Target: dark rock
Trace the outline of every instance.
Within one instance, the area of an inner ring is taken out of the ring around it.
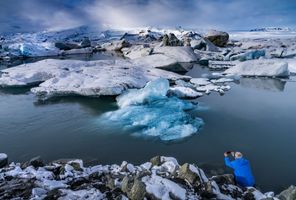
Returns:
[[[128,194],[131,189],[132,189],[133,183],[133,179],[131,177],[125,176],[122,181],[121,185],[121,189],[124,193]]]
[[[70,188],[73,190],[82,189],[83,185],[87,184],[88,182],[89,184],[89,180],[88,179],[83,177],[79,177],[79,178],[74,179],[69,182],[68,185],[70,185]]]
[[[162,164],[161,161],[161,156],[156,156],[152,158],[151,157],[150,161],[152,164],[152,166],[160,166]]]
[[[7,165],[8,163],[8,158],[7,154],[4,153],[0,153],[0,168],[1,168]]]
[[[281,200],[296,200],[296,187],[293,185],[292,184],[289,188],[281,192],[277,197]]]
[[[248,191],[244,193],[242,199],[243,200],[256,200],[252,192]]]
[[[135,180],[130,192],[128,193],[128,197],[132,200],[140,200],[144,199],[146,192],[146,187],[144,183],[139,180],[135,179],[137,180]]]
[[[61,50],[66,50],[77,49],[81,48],[80,45],[73,43],[57,42],[55,43],[55,47]]]
[[[199,185],[200,181],[200,179],[198,175],[190,169],[190,165],[188,163],[184,163],[186,164],[183,164],[179,170],[179,178],[181,178],[187,180],[190,184],[195,185],[193,184]]]
[[[163,42],[163,46],[183,46],[183,42],[178,39],[173,33],[169,33],[169,35],[165,34],[163,37],[162,42]]]
[[[205,36],[206,40],[207,39],[217,46],[221,47],[225,47],[229,39],[229,34],[225,32],[212,30],[213,31],[208,32]]]
[[[43,167],[44,165],[43,161],[40,156],[38,156],[33,158],[28,162],[23,163],[21,167],[24,168],[28,167],[29,166],[33,166],[34,168]]]
[[[44,199],[45,200],[55,200],[62,196],[62,192],[58,189],[54,189],[54,190],[49,191],[47,195]]]
[[[225,175],[220,175],[212,177],[211,180],[215,181],[218,185],[229,184],[235,185],[234,175],[230,174],[223,174]]]
[[[17,198],[24,199],[28,199],[30,198],[32,189],[35,187],[35,183],[34,185],[35,180],[33,179],[19,179],[15,178],[8,181],[0,181],[0,199],[12,199]]]
[[[91,47],[91,42],[89,38],[87,37],[86,37],[81,41],[80,45],[82,49],[83,48]]]
[[[203,199],[214,199],[216,196],[216,194],[214,194],[213,187],[211,183],[212,182],[206,182],[208,183],[204,183],[202,188],[201,186],[200,189],[200,195],[202,198]]]

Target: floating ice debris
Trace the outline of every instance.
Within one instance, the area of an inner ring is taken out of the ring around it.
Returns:
[[[149,82],[143,89],[135,90],[130,90],[126,93],[118,97],[117,101],[120,108],[116,111],[109,112],[103,115],[101,119],[104,123],[106,119],[109,124],[121,126],[128,129],[135,130],[133,135],[144,137],[155,137],[165,141],[171,141],[181,139],[196,133],[204,122],[200,119],[192,116],[186,111],[196,108],[193,104],[179,99],[175,97],[167,97],[166,95],[169,89],[169,82],[165,79],[159,79]]]

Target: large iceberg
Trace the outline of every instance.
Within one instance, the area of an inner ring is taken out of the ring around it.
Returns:
[[[115,126],[123,127],[132,131],[135,136],[150,137],[158,138],[163,141],[172,141],[184,138],[196,133],[199,130],[203,123],[202,119],[190,115],[187,111],[197,108],[189,102],[181,100],[175,97],[167,97],[167,93],[169,90],[169,81],[161,78],[150,82],[142,89],[137,90],[137,89],[130,90],[117,98],[117,102],[120,109],[106,113],[100,118],[100,122],[106,124],[106,119],[108,124],[112,123],[112,127]]]
[[[48,59],[33,63],[26,64],[15,67],[2,70],[0,76],[0,86],[6,87],[9,86],[23,86],[40,84],[32,89],[31,91],[39,96],[46,97],[72,95],[92,96],[109,95],[118,95],[127,89],[134,88],[143,88],[147,82],[161,77],[163,78],[176,80],[182,78],[181,75],[144,65],[136,65],[130,62],[117,60],[78,61],[76,60],[63,60]]]

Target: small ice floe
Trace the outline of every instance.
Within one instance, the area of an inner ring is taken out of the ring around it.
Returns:
[[[174,86],[176,87],[171,87],[168,92],[168,93],[178,97],[179,98],[196,98],[202,96],[203,94],[192,89],[188,87],[178,86]]]
[[[226,92],[224,91],[230,90],[230,86],[229,85],[225,85],[225,83],[234,81],[234,79],[225,77],[225,76],[220,73],[213,73],[212,75],[208,75],[207,77],[211,77],[213,79],[205,78],[193,78],[189,81],[194,85],[196,91],[201,92],[208,94],[212,91],[219,92],[220,94],[224,94]]]
[[[198,132],[203,123],[201,119],[191,116],[187,111],[194,109],[196,106],[188,102],[179,99],[175,97],[167,97],[167,94],[170,88],[168,80],[164,79],[159,79],[149,82],[143,89],[135,90],[130,90],[117,98],[117,102],[119,106],[118,110],[109,112],[105,114],[100,118],[100,122],[106,124],[106,119],[109,124],[116,125],[133,131],[135,136],[146,137],[154,137],[164,141],[172,141],[181,139],[192,135]]]
[[[261,59],[263,60],[252,60],[239,63],[235,66],[225,71],[226,74],[231,74],[245,76],[257,76],[276,77],[289,77],[290,73],[288,68],[288,64],[285,62],[281,62],[273,60],[265,60]]]
[[[234,64],[237,62],[231,61],[214,61],[210,60],[208,63],[208,67],[211,69],[216,69],[214,70],[221,69],[227,69],[232,67],[236,65]]]

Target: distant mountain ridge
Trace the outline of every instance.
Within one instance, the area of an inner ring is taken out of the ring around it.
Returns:
[[[251,29],[250,32],[264,32],[279,31],[292,31],[294,30],[288,27],[265,27],[263,28],[259,28]]]

